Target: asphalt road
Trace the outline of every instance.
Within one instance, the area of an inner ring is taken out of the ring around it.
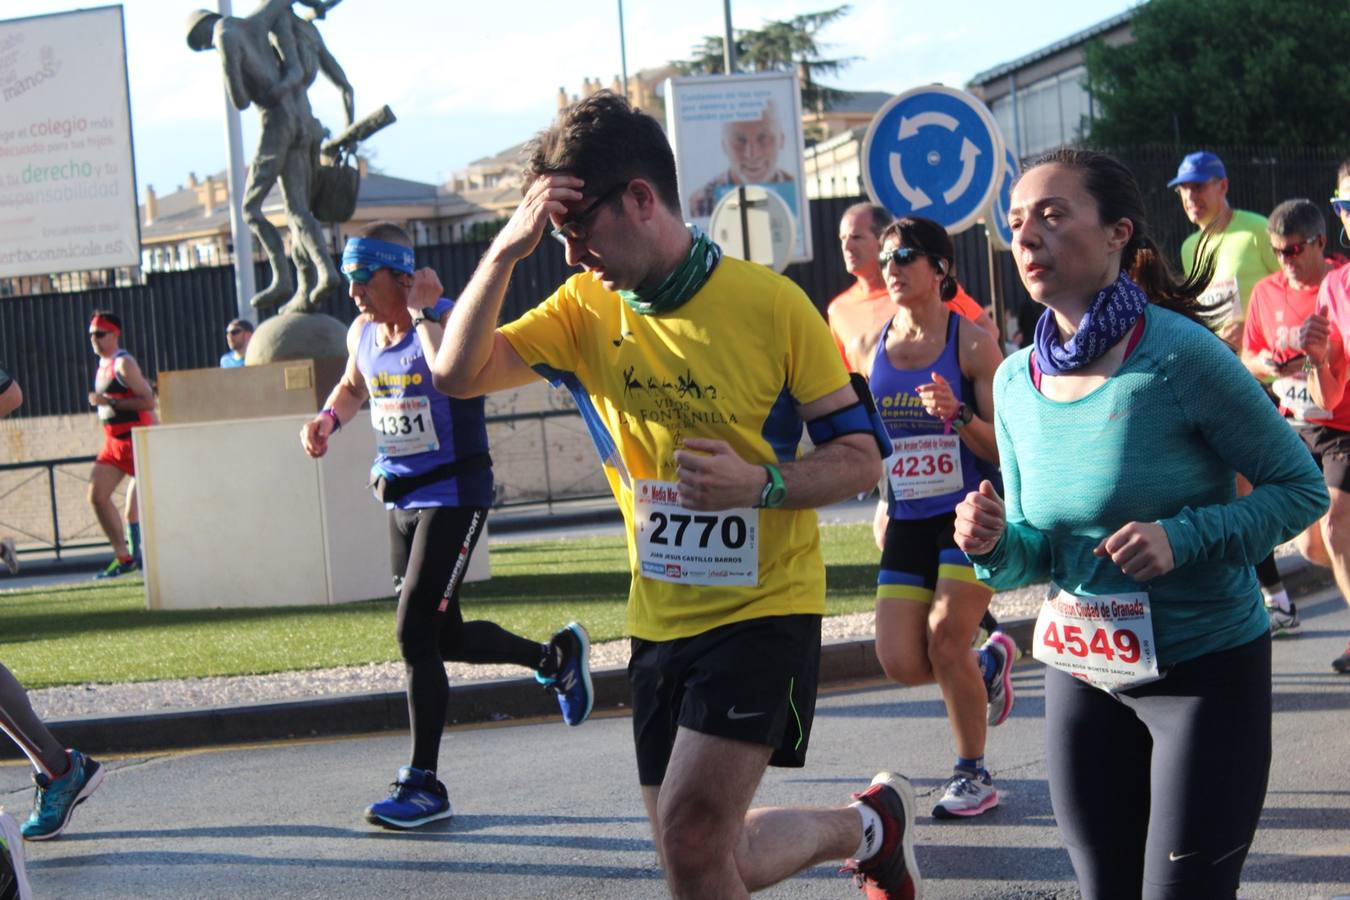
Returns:
[[[38,898],[356,898],[425,896],[646,898],[664,896],[636,784],[629,718],[615,714],[570,730],[555,721],[496,725],[447,731],[441,764],[457,813],[455,820],[409,834],[371,829],[359,817],[364,804],[380,797],[406,755],[407,737],[390,735],[109,759],[110,776],[60,840],[28,846],[29,872]],[[949,734],[936,688],[859,687],[822,697],[806,769],[769,771],[759,793],[759,804],[842,804],[881,767],[909,773],[922,796],[917,855],[929,898],[1071,898],[1079,896],[1052,818],[1044,772],[1042,669],[1027,664],[1016,671],[1017,705],[1010,721],[992,733],[987,759],[1006,798],[1000,808],[973,822],[939,823],[926,814],[951,763]],[[1350,789],[1345,772],[1350,677],[1333,675],[1328,664],[1350,638],[1350,611],[1333,591],[1304,597],[1305,634],[1275,646],[1276,757],[1261,830],[1246,868],[1242,897],[1309,900],[1350,894]],[[820,866],[765,893],[772,898],[850,898],[858,895],[833,866]],[[25,765],[0,766],[0,800],[20,814],[32,794]],[[1102,800],[1110,803],[1112,783],[1103,777]]]

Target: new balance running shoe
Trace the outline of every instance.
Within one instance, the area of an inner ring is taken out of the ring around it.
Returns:
[[[1301,621],[1295,604],[1290,600],[1290,610],[1287,612],[1281,609],[1278,605],[1272,604],[1265,606],[1270,622],[1270,631],[1273,638],[1298,635],[1301,631]]]
[[[388,797],[371,805],[366,809],[365,818],[369,823],[393,829],[411,829],[437,820],[451,818],[453,814],[446,787],[437,780],[433,772],[407,766],[400,767],[396,780],[391,786],[391,791]]]
[[[978,774],[957,769],[945,785],[943,795],[933,808],[932,815],[936,818],[949,819],[976,816],[999,805],[999,795],[987,771],[982,771]]]
[[[93,576],[98,580],[118,577],[138,571],[140,567],[139,563],[134,557],[124,561],[114,558],[103,571]]]
[[[31,890],[26,875],[23,841],[21,837],[19,826],[8,812],[0,811],[0,900],[31,900]]]
[[[17,556],[17,552],[14,540],[10,537],[6,537],[0,540],[0,560],[4,563],[10,574],[16,574],[19,570],[19,561]]]
[[[555,691],[564,721],[568,726],[576,726],[585,722],[591,713],[593,704],[593,689],[589,666],[590,643],[588,634],[581,624],[573,622],[556,632],[549,641],[549,648],[557,662],[556,674],[548,676],[536,671],[536,679],[542,684]]]
[[[30,842],[55,838],[67,827],[76,806],[85,801],[100,786],[105,774],[103,766],[91,758],[75,750],[67,750],[71,768],[61,777],[53,779],[40,772],[32,773],[36,788],[32,812],[21,827],[22,837]]]
[[[919,900],[922,895],[922,884],[915,861],[913,828],[915,801],[912,785],[904,776],[888,772],[880,772],[867,790],[851,795],[877,813],[882,823],[882,843],[878,851],[867,860],[848,860],[841,871],[852,875],[869,900]]]
[[[1338,673],[1343,674],[1350,674],[1350,645],[1337,659],[1333,660],[1331,664],[1333,669]]]
[[[1014,703],[1014,693],[1011,678],[1011,672],[1017,656],[1017,649],[1014,641],[1007,634],[997,630],[991,636],[982,649],[987,649],[992,653],[997,663],[991,680],[987,683],[988,709],[987,722],[990,727],[1002,724],[1011,713]]]

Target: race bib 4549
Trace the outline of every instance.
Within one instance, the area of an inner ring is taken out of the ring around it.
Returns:
[[[1045,600],[1036,622],[1033,640],[1033,657],[1106,691],[1118,690],[1158,680],[1159,674],[1148,593],[1144,592],[1103,595],[1080,596],[1055,588]]]

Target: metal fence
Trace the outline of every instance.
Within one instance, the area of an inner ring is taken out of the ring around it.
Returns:
[[[159,371],[214,366],[225,349],[223,327],[235,314],[234,286],[231,266],[144,275],[144,283],[0,299],[0,360],[22,383],[27,401],[19,414],[31,416],[87,412],[86,398],[96,361],[87,344],[86,325],[93,309],[107,308],[121,315],[126,325],[124,343],[152,380]],[[1232,205],[1264,213],[1289,197],[1326,198],[1332,191],[1340,151],[1328,148],[1218,147],[1228,169]],[[1143,188],[1155,239],[1173,259],[1191,228],[1174,193],[1165,187],[1187,147],[1144,146],[1113,150],[1136,174]],[[850,282],[837,247],[837,226],[843,210],[861,196],[815,199],[808,205],[816,260],[790,266],[786,272],[821,309]],[[999,252],[990,257],[983,228],[972,228],[955,237],[958,279],[975,298],[989,304],[996,286],[1010,312],[1027,302],[1010,253]],[[545,239],[535,253],[516,268],[504,305],[503,320],[515,319],[549,293],[569,275],[560,244]],[[417,246],[417,264],[436,268],[450,297],[460,293],[489,243],[485,239]],[[322,310],[346,323],[356,312],[345,296],[334,296]],[[264,265],[258,267],[259,284],[269,277]],[[430,231],[423,238],[455,237]],[[490,227],[466,235],[486,235]]]

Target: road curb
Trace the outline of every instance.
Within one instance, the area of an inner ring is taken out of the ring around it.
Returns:
[[[403,692],[382,692],[239,706],[68,719],[47,723],[62,744],[93,754],[127,753],[357,734],[409,728],[406,700]],[[448,724],[471,724],[558,715],[556,699],[530,677],[471,683],[451,688],[447,718]],[[822,688],[884,678],[871,638],[831,641],[822,647],[820,682]],[[1299,557],[1284,557],[1280,562],[1287,589],[1295,598],[1334,584],[1329,570],[1308,565]],[[594,671],[595,710],[626,708],[630,699],[625,667]],[[1003,621],[1002,626],[1024,652],[1024,662],[1028,662],[1034,618]],[[21,758],[17,746],[8,741],[0,743],[1,758]]]

